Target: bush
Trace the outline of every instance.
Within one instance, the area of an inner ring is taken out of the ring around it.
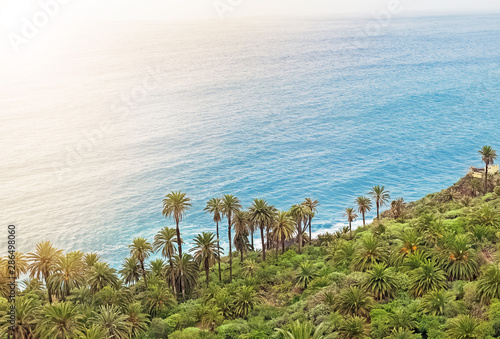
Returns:
[[[497,197],[500,197],[500,186],[496,186],[498,187],[495,187],[494,192]]]
[[[248,324],[244,319],[238,319],[233,321],[225,323],[217,328],[217,332],[222,338],[226,339],[230,339],[237,338],[243,334],[247,334],[250,332],[250,328]]]
[[[182,331],[177,331],[173,333],[168,337],[171,339],[196,339],[200,338],[200,328],[190,327],[188,328],[187,328]]]

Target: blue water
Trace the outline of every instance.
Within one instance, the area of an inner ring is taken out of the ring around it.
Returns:
[[[30,252],[36,242],[47,239],[67,250],[97,251],[116,267],[128,253],[127,246],[137,235],[152,238],[160,227],[175,225],[161,215],[163,196],[173,190],[183,190],[194,201],[180,227],[188,247],[193,234],[215,228],[210,216],[202,213],[207,199],[227,193],[236,194],[247,207],[254,198],[264,198],[282,210],[311,196],[322,203],[313,222],[314,230],[333,230],[344,224],[343,209],[374,185],[385,185],[392,195],[410,201],[452,185],[472,166],[482,164],[476,151],[486,143],[500,149],[500,16],[397,18],[377,36],[363,37],[359,33],[370,21],[350,19],[275,19],[177,24],[118,24],[60,38],[38,55],[23,56],[22,71],[3,66],[2,74],[12,80],[0,86],[2,153],[0,205],[3,223],[16,223],[20,251]],[[146,80],[156,82],[141,100],[128,102],[130,114],[124,117],[124,100]],[[87,134],[104,124],[112,124],[112,129],[94,135],[95,143],[89,147]],[[223,220],[222,239],[226,239],[227,224]],[[148,74],[156,68],[157,79]]]

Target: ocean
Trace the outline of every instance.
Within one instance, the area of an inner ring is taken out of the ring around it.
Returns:
[[[238,196],[246,208],[254,198],[263,198],[282,210],[311,196],[321,202],[312,227],[316,233],[331,231],[347,224],[342,215],[345,207],[354,207],[354,200],[375,185],[384,185],[394,197],[411,201],[454,184],[472,166],[482,166],[478,148],[487,144],[500,149],[500,15],[462,16],[395,18],[371,37],[363,33],[373,19],[323,18],[273,18],[184,23],[117,23],[97,26],[53,40],[37,55],[23,55],[20,70],[2,62],[0,90],[1,180],[0,208],[2,224],[6,225],[1,249],[6,254],[7,224],[15,224],[18,250],[29,253],[38,241],[49,240],[65,250],[97,251],[116,268],[128,254],[132,238],[141,236],[150,239],[164,226],[174,227],[174,221],[162,216],[162,198],[173,189],[188,193],[193,205],[179,227],[188,248],[194,235],[203,231],[216,231],[211,216],[202,212],[208,199],[229,193]],[[221,223],[222,244],[227,245],[227,219]]]

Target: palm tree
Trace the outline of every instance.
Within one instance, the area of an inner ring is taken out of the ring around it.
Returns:
[[[139,261],[143,278],[146,288],[148,287],[146,276],[146,272],[144,264],[145,261],[150,255],[153,250],[153,246],[148,242],[146,238],[138,237],[134,239],[132,244],[128,246],[130,250],[131,257],[135,258]]]
[[[392,297],[397,288],[397,280],[393,271],[392,268],[388,268],[384,263],[378,263],[374,264],[371,270],[367,272],[367,278],[365,281],[364,286],[366,290],[372,293],[377,300],[381,300],[388,297]]]
[[[356,220],[358,217],[358,216],[355,212],[354,208],[346,208],[345,210],[344,217],[347,217],[349,224],[349,230],[352,235],[352,222]]]
[[[438,290],[444,289],[446,286],[446,279],[445,272],[441,270],[435,261],[427,259],[428,260],[424,260],[420,267],[410,272],[410,289],[415,297],[420,297],[427,293]]]
[[[235,238],[234,236],[235,247],[240,250],[240,255],[241,257],[240,262],[243,262],[243,253],[247,248],[248,238],[247,240],[248,233],[248,229],[247,225],[248,221],[248,216],[246,212],[242,211],[237,211],[234,216],[233,224],[235,231]],[[238,246],[235,244],[238,243]]]
[[[32,278],[36,277],[38,279],[43,278],[47,287],[47,291],[48,295],[49,303],[52,303],[52,299],[51,290],[48,286],[48,280],[51,274],[54,272],[58,258],[62,255],[62,250],[56,248],[52,245],[50,241],[44,241],[37,244],[34,252],[27,255],[29,261],[31,262],[28,268],[30,272],[30,277]]]
[[[488,172],[489,166],[493,164],[497,157],[496,151],[490,146],[483,146],[481,150],[479,150],[479,154],[482,156],[482,160],[485,164],[484,188],[485,195],[487,192],[488,194]]]
[[[13,256],[15,264],[14,267],[14,275],[18,280],[21,275],[28,273],[29,265],[28,260],[26,255],[20,252],[16,251]],[[13,257],[12,256],[8,256],[4,259],[8,260]],[[6,272],[6,277],[12,275],[8,272]],[[5,266],[6,269],[9,266]]]
[[[148,328],[148,319],[147,314],[143,313],[142,314],[141,305],[138,301],[129,305],[126,309],[125,315],[128,317],[127,322],[131,324],[131,329],[130,331],[133,338],[138,337],[142,334],[146,332]]]
[[[253,220],[249,211],[246,211],[247,219],[247,225],[248,231],[251,237],[251,250],[254,251],[255,251],[254,242],[254,233],[257,229],[257,223]]]
[[[290,215],[287,211],[280,211],[274,221],[273,229],[272,234],[273,239],[276,241],[276,245],[281,242],[282,254],[284,253],[285,247],[285,240],[291,239],[293,235],[295,228],[295,223]],[[277,245],[276,251],[278,257],[278,250],[279,246]]]
[[[216,224],[217,245],[220,249],[220,242],[219,244],[220,239],[219,232],[219,223],[222,219],[223,211],[224,210],[222,200],[221,198],[213,198],[208,201],[206,206],[204,210],[206,213],[210,213],[213,214],[213,220]],[[221,274],[220,257],[218,260],[218,271],[219,281],[221,281]]]
[[[150,287],[146,293],[147,297],[146,305],[147,305],[149,313],[152,317],[156,316],[161,311],[165,308],[175,306],[176,302],[175,298],[169,290],[169,289],[165,288],[159,284],[155,284]]]
[[[321,204],[319,204],[318,200],[314,200],[311,198],[305,198],[305,200],[302,204],[308,207],[308,208],[310,212],[308,215],[308,222],[307,226],[309,229],[309,238],[311,242],[312,240],[312,219],[315,215],[316,212],[317,214],[317,207]]]
[[[395,309],[393,314],[389,315],[389,318],[387,324],[389,328],[401,328],[409,330],[413,330],[417,327],[417,323],[413,319],[413,315],[407,310],[409,309],[402,307]]]
[[[390,196],[388,191],[386,191],[384,186],[374,186],[369,193],[375,201],[377,210],[377,219],[380,220],[380,212],[379,212],[381,207],[388,203]]]
[[[132,257],[130,258],[125,258],[123,265],[122,263],[122,268],[119,272],[122,276],[125,283],[126,284],[133,284],[138,282],[140,277],[141,271],[139,262],[136,257]]]
[[[24,339],[33,338],[36,326],[39,321],[39,313],[38,304],[35,299],[24,296],[17,296],[14,301],[15,311],[15,322],[12,328],[10,320],[11,314],[7,313],[2,320],[4,324],[1,329],[6,333],[9,332],[13,335],[13,338],[17,338]]]
[[[448,275],[451,280],[471,280],[477,276],[479,269],[479,265],[476,253],[473,248],[468,235],[464,234],[460,234],[455,237],[448,245],[443,254],[443,266]]]
[[[181,259],[179,256],[174,257],[173,268],[174,276],[178,285],[181,281],[182,276],[186,293],[190,291],[195,287],[198,276],[199,270],[199,265],[190,254],[184,253]]]
[[[372,205],[372,204],[371,200],[367,197],[361,196],[356,199],[356,203],[358,207],[358,212],[362,214],[363,222],[363,226],[366,226],[365,217],[366,213],[370,211],[371,211]]]
[[[453,294],[445,290],[440,290],[438,291],[433,291],[425,295],[422,299],[421,308],[424,313],[429,314],[433,316],[442,316],[445,312],[445,308],[449,301],[453,300]]]
[[[175,221],[176,225],[177,240],[178,250],[178,255],[182,258],[182,241],[179,228],[179,223],[182,219],[188,209],[192,206],[190,202],[192,200],[185,195],[187,194],[180,191],[173,191],[167,195],[163,200],[163,212],[162,212],[165,217],[173,217]]]
[[[481,328],[481,324],[479,320],[469,315],[460,315],[450,321],[448,327],[450,328],[445,332],[449,338],[460,339],[481,339],[486,337]]]
[[[246,318],[257,302],[258,301],[257,296],[252,286],[242,286],[238,291],[235,296],[234,305],[235,312],[238,317]]]
[[[307,289],[307,285],[316,277],[318,276],[316,267],[309,261],[305,261],[305,262],[299,264],[299,270],[296,275],[295,281],[295,285],[299,286],[305,289]]]
[[[297,230],[297,237],[299,253],[300,254],[301,252],[303,240],[303,236],[304,230],[302,227],[303,224],[305,227],[306,221],[309,216],[310,211],[308,207],[304,205],[300,204],[296,204],[291,207],[289,211],[290,215],[295,219]]]
[[[477,288],[478,294],[483,302],[488,303],[491,299],[495,298],[500,299],[500,266],[495,264],[491,264],[486,266],[483,272],[478,281]]]
[[[156,253],[161,250],[162,257],[168,258],[171,271],[173,274],[173,263],[172,259],[176,253],[176,249],[174,244],[177,243],[176,230],[172,228],[166,227],[162,229],[155,235],[153,245],[153,249]],[[174,281],[173,275],[170,275],[170,283],[174,290],[174,294],[177,294]]]
[[[202,234],[198,234],[194,239],[194,247],[189,251],[194,252],[194,257],[198,262],[203,264],[206,276],[206,282],[207,288],[209,285],[209,271],[211,266],[215,264],[215,262],[219,260],[221,252],[216,239],[215,234],[207,232],[202,232]]]
[[[130,338],[131,332],[132,324],[127,321],[128,317],[122,313],[118,307],[114,306],[101,306],[98,313],[92,318],[92,322],[97,325],[104,329],[106,334],[105,338],[121,339],[125,339]]]
[[[264,229],[269,222],[273,216],[273,211],[265,199],[254,199],[251,206],[249,208],[249,213],[252,221],[260,228],[262,248],[262,260],[265,261],[266,257],[266,250],[264,234]]]
[[[363,339],[368,338],[370,332],[370,328],[369,324],[367,324],[365,319],[361,317],[355,316],[348,316],[340,325],[338,330],[341,339]]]
[[[381,247],[379,241],[373,234],[369,233],[361,239],[361,243],[358,247],[352,263],[352,269],[359,271],[365,271],[370,269],[377,263],[385,262],[387,258],[387,254],[385,250]]]
[[[412,330],[407,329],[399,327],[400,328],[393,328],[390,335],[386,338],[389,339],[415,339],[417,338],[413,332]]]
[[[227,194],[223,196],[222,201],[223,206],[222,211],[228,220],[228,229],[229,249],[229,253],[230,275],[229,282],[232,283],[232,239],[231,234],[232,222],[232,218],[236,212],[238,212],[242,207],[238,198],[233,195]]]
[[[250,259],[246,259],[243,263],[243,275],[246,277],[250,277],[254,275],[257,271],[259,269],[259,265],[253,260]]]
[[[350,241],[342,240],[337,247],[334,252],[332,256],[333,257],[333,261],[338,265],[349,265],[354,257],[355,257],[357,249],[356,247],[356,243],[354,241]]]
[[[76,332],[76,338],[81,339],[99,339],[106,338],[106,331],[101,327],[97,325],[93,324],[89,327],[88,327]]]
[[[37,332],[38,335],[43,338],[49,338],[62,339],[71,338],[76,331],[80,329],[80,322],[81,316],[78,311],[78,307],[69,302],[61,302],[53,305],[49,304],[42,309],[42,319],[39,325]]]
[[[67,255],[59,257],[57,259],[55,271],[49,279],[49,284],[57,288],[60,292],[63,300],[69,295],[71,290],[75,288],[78,288],[84,285],[86,281],[85,279],[86,267],[83,261],[83,254],[68,253]]]
[[[202,312],[201,321],[202,325],[208,327],[211,332],[214,332],[216,326],[221,325],[224,320],[224,316],[222,310],[216,306],[215,307],[211,306],[205,306]]]
[[[283,335],[284,339],[325,339],[329,336],[325,336],[324,333],[326,330],[326,325],[322,323],[315,330],[313,326],[310,322],[304,322],[302,323],[298,320],[297,320],[291,324],[288,331],[281,329],[276,328],[275,330]]]
[[[87,266],[87,268],[89,268],[99,261],[101,256],[96,253],[91,252],[84,255],[84,259],[85,263]]]
[[[98,262],[90,269],[89,274],[88,283],[90,287],[92,292],[95,293],[99,291],[106,286],[115,284],[118,280],[116,274],[116,270],[112,268],[106,263]]]
[[[339,312],[345,316],[353,315],[359,316],[368,317],[370,311],[373,306],[374,301],[372,297],[365,291],[359,287],[353,286],[342,292],[338,301],[336,307]]]

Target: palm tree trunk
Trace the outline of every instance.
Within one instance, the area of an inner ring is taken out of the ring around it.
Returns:
[[[279,239],[277,239],[275,244],[276,248],[276,259],[278,259],[279,251]]]
[[[228,215],[228,229],[229,247],[229,255],[230,273],[229,281],[231,284],[232,280],[232,249],[231,230],[231,217],[232,216]]]
[[[144,266],[144,261],[142,260],[140,261],[141,265],[141,268],[144,281],[146,289],[148,288],[146,277],[146,274]]]
[[[255,231],[251,230],[251,241],[252,251],[255,251],[254,246],[254,232]]]
[[[352,238],[352,223],[350,219],[349,221],[349,227],[350,235]]]
[[[52,300],[52,295],[50,289],[50,287],[47,282],[48,277],[44,275],[45,284],[47,289],[48,295],[49,303],[52,303],[53,299]]]
[[[180,220],[176,219],[176,229],[178,246],[179,258],[179,260],[182,260],[182,248],[181,243],[182,241],[179,228],[179,221]],[[180,275],[181,284],[181,288],[184,301],[185,299],[185,291],[184,274],[183,269],[181,269]]]
[[[262,251],[262,258],[264,262],[266,259],[266,254],[265,250],[266,250],[265,246],[265,242],[264,235],[263,225],[260,225],[261,235]]]
[[[269,233],[270,229],[269,231],[269,226],[266,226],[266,235],[267,245],[267,249],[271,248],[270,247],[270,240]]]
[[[243,261],[243,248],[241,248],[240,251],[240,266]]]
[[[302,244],[302,240],[303,232],[301,228],[302,227],[302,223],[300,220],[297,225],[298,233],[298,246],[299,254],[301,254]]]
[[[312,242],[312,228],[311,224],[312,222],[312,218],[310,215],[309,220],[309,242]]]
[[[377,199],[376,203],[377,213],[377,220],[380,220],[379,209],[379,202]]]
[[[282,235],[282,243],[281,241],[282,249],[282,254],[284,253],[285,249],[285,237],[286,236]]]
[[[209,286],[209,265],[208,258],[205,258],[205,267],[206,281],[206,285],[208,289]]]
[[[171,285],[173,289],[174,294],[176,297],[177,299],[177,296],[175,280],[173,268],[172,258],[170,257],[169,256],[169,260],[171,272]]]
[[[488,192],[488,163],[486,163],[485,170],[484,187],[484,194],[487,194]]]
[[[365,213],[363,210],[362,214],[363,218],[363,226],[365,226]]]
[[[219,233],[218,220],[216,223],[217,242],[218,249],[220,249],[219,238]],[[218,269],[219,281],[221,281],[221,272],[220,257],[216,260],[218,260]]]

